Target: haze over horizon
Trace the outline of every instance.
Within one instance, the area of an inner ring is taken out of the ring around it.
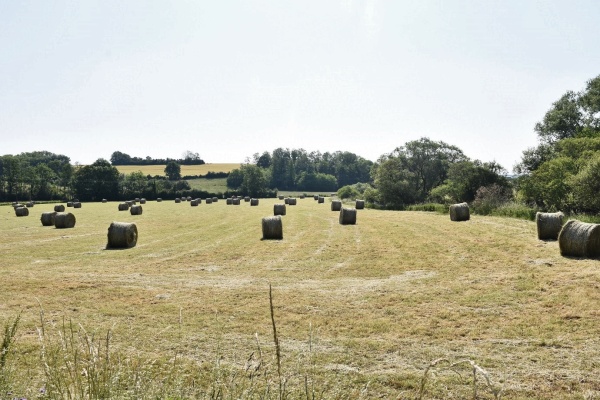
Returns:
[[[179,158],[186,149],[198,153],[208,163],[238,163],[256,153],[282,148],[303,148],[309,151],[350,151],[372,161],[411,140],[427,137],[457,146],[473,159],[496,161],[510,171],[525,149],[537,144],[534,126],[562,93],[584,89],[585,82],[599,74],[600,58],[596,35],[600,6],[592,0],[560,1],[489,1],[456,0],[451,2],[354,0],[285,2],[251,1],[195,2],[129,1],[92,1],[80,2],[30,0],[0,3],[0,136],[0,155],[45,150],[69,156],[74,163],[89,164],[99,158],[109,159],[114,150],[140,157]]]

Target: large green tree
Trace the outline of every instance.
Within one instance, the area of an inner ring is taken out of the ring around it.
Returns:
[[[81,201],[97,201],[104,198],[111,200],[117,200],[119,197],[119,181],[120,175],[118,169],[110,164],[106,159],[99,159],[92,164],[77,169],[74,175],[74,186],[75,194]]]
[[[175,161],[171,161],[169,162],[168,162],[164,170],[164,171],[166,175],[169,180],[180,180],[181,178],[181,166],[177,163]]]

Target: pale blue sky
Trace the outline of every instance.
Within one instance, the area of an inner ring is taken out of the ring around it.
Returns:
[[[280,147],[303,148],[309,151],[351,151],[373,161],[409,141],[425,136],[459,146],[469,157],[487,161],[495,160],[510,170],[519,159],[523,150],[538,143],[532,127],[566,90],[583,90],[586,81],[600,74],[600,3],[594,0],[564,1],[507,0],[385,1],[368,0],[236,1],[24,1],[0,0],[0,154],[16,154],[27,151],[47,150],[69,156],[73,162],[90,163],[117,150],[136,156],[179,158],[185,150],[197,151],[206,162],[242,162],[246,156]]]

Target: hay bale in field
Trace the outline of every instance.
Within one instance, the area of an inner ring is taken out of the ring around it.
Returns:
[[[34,203],[32,202],[28,202],[27,204],[26,202],[26,207],[29,208],[34,207]]]
[[[240,205],[240,198],[238,197],[232,199],[232,204],[235,205]]]
[[[124,202],[129,206],[127,207],[130,207],[136,204],[134,201],[129,200],[127,201]]]
[[[187,202],[192,201],[192,197],[191,196],[187,196],[186,199],[186,201],[189,201]]]
[[[198,201],[199,200],[195,199],[191,201],[190,202],[190,206],[195,207],[193,206],[198,206]]]
[[[318,203],[324,203],[324,197],[322,196],[318,196]]]
[[[54,211],[57,212],[64,212],[65,210],[65,206],[61,204],[62,205],[55,205],[54,207]]]
[[[107,203],[107,199],[102,199],[102,203]]]
[[[284,196],[283,195],[279,195],[278,198],[280,200],[284,200]]]
[[[559,234],[563,224],[564,215],[562,212],[552,213],[547,213],[537,212],[535,219],[537,227],[538,240],[557,240]]]
[[[295,198],[288,198],[288,205],[293,206],[297,205],[297,199]]]
[[[133,223],[119,222],[112,222],[108,229],[108,235],[107,233],[108,240],[106,248],[130,248],[135,246],[137,242],[138,234],[137,226]]]
[[[146,204],[147,200],[145,198],[141,198],[139,202],[141,203],[139,204]]]
[[[14,208],[16,216],[18,217],[27,216],[29,215],[29,211],[28,208],[24,207],[17,207],[15,208]]]
[[[250,206],[258,206],[259,204],[259,200],[256,198],[252,198],[250,202]]]
[[[365,205],[365,201],[363,200],[356,200],[355,207],[357,210],[360,209],[364,209]]]
[[[75,226],[76,220],[75,216],[71,213],[61,212],[55,215],[55,227],[59,229],[69,228],[73,228]]]
[[[213,200],[212,198],[206,198],[205,201],[206,204],[212,204]]]
[[[562,256],[584,257],[593,258],[600,258],[600,224],[585,223],[577,220],[569,220],[562,228],[558,237],[560,252]]]
[[[175,203],[181,203],[181,199],[179,198],[175,198]]]
[[[26,206],[20,203],[14,203],[12,204],[13,208],[17,208],[24,207]]]
[[[143,211],[142,206],[140,205],[135,205],[130,207],[130,214],[133,215],[142,215]]]
[[[227,198],[226,201],[226,205],[232,205],[233,203],[233,199],[231,198]]]
[[[217,201],[218,203],[218,197],[214,197],[213,196],[212,201],[216,203]]]
[[[162,198],[157,198],[156,201],[158,202],[162,202]]]
[[[67,207],[73,207],[73,203],[74,202],[71,201],[67,202]]]
[[[450,217],[451,221],[468,221],[470,218],[470,214],[469,207],[467,203],[457,203],[459,204],[454,204],[449,207]]]
[[[79,202],[74,202],[73,204],[73,208],[81,208],[82,206],[83,205]]]
[[[127,211],[129,208],[129,204],[126,202],[122,202],[124,203],[119,203],[118,208],[119,211]]]
[[[313,195],[313,199],[316,200],[320,199],[319,198],[319,196],[317,195]]]
[[[41,222],[43,226],[54,226],[55,224],[55,218],[56,212],[43,212],[41,215]]]
[[[300,199],[304,199],[305,197],[304,193],[303,195],[302,193],[299,197]]]
[[[274,204],[274,215],[286,215],[286,205],[284,204]]]
[[[251,198],[249,196],[245,196],[244,199],[245,202],[250,202]]]
[[[267,217],[262,218],[262,231],[263,235],[262,240],[270,240],[272,239],[279,240],[283,239],[282,219],[278,214],[277,216]]]
[[[353,208],[348,208],[342,207],[340,211],[339,218],[339,223],[343,225],[347,225],[349,224],[353,225],[356,224],[357,211]]]
[[[331,211],[341,211],[342,206],[342,202],[339,200],[332,200],[331,203]]]
[[[289,204],[289,199],[290,198],[286,197],[284,199],[284,204],[287,204],[285,205]]]

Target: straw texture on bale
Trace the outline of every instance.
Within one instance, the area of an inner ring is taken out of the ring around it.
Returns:
[[[297,199],[295,198],[289,198],[288,201],[288,205],[292,206],[297,205]]]
[[[73,202],[67,202],[67,207],[73,207]]]
[[[213,200],[212,198],[206,198],[205,201],[206,204],[212,204]]]
[[[74,202],[73,204],[73,208],[81,208],[81,206],[82,206],[80,202]]]
[[[107,199],[102,199],[102,203],[107,203]]]
[[[238,197],[234,198],[232,200],[233,205],[240,205],[240,198]]]
[[[469,207],[467,203],[461,203],[457,204],[454,204],[449,207],[450,217],[451,221],[468,221],[470,218],[470,214]]]
[[[141,203],[139,204],[146,204],[146,200],[147,201],[145,198],[141,198],[139,202]]]
[[[364,209],[365,205],[365,201],[363,200],[356,200],[356,203],[355,208],[358,209]]]
[[[322,196],[318,196],[318,203],[324,203],[324,197]]]
[[[537,228],[538,240],[557,240],[559,234],[563,224],[564,215],[562,212],[552,213],[547,213],[537,212],[535,217]]]
[[[339,218],[339,223],[343,225],[352,225],[356,224],[356,218],[357,214],[356,209],[352,208],[347,208],[343,207],[340,211]]]
[[[181,199],[179,198],[175,198],[175,203],[181,203]]]
[[[137,227],[134,223],[118,222],[112,222],[108,229],[108,233],[107,235],[108,239],[107,248],[128,248],[133,247],[137,244],[138,232]]]
[[[33,207],[34,205],[34,203],[32,202],[28,202],[27,204],[26,202],[26,207],[29,208]]]
[[[286,205],[284,204],[274,204],[274,214],[275,216],[280,215],[286,215]]]
[[[121,211],[125,211],[129,209],[129,204],[125,202],[118,204],[118,210]]]
[[[62,205],[55,205],[54,207],[54,211],[57,212],[64,212],[65,210],[65,206],[61,204]]]
[[[256,198],[252,198],[250,202],[250,206],[258,206],[259,204],[259,200]]]
[[[280,200],[284,200],[284,196],[283,195],[279,195],[278,198]]]
[[[43,212],[41,215],[41,222],[43,226],[54,226],[55,224],[55,218],[56,212]]]
[[[158,202],[162,202],[162,198],[157,198],[156,201]]]
[[[339,200],[332,200],[331,203],[331,211],[340,211],[342,207],[342,202]]]
[[[226,201],[226,205],[232,205],[233,203],[233,199],[231,198],[227,198]]]
[[[267,217],[262,218],[262,226],[263,240],[268,240],[272,239],[279,240],[283,239],[282,219],[278,214],[277,216]]]
[[[285,199],[284,197],[284,204],[287,204],[285,205],[289,204],[289,202],[290,198],[286,197]]]
[[[570,220],[563,226],[558,238],[560,251],[561,255],[566,256],[594,258],[600,258],[600,224],[585,223],[575,220]]]
[[[218,202],[218,197],[213,197],[212,200],[214,202]]]
[[[68,228],[72,228],[75,226],[76,220],[75,216],[71,213],[67,213],[61,212],[62,213],[57,213],[55,216],[55,227],[61,229]]]
[[[130,214],[133,215],[142,215],[143,211],[142,206],[140,205],[135,205],[130,207]]]
[[[245,202],[250,202],[251,198],[249,196],[245,196],[244,199]]]
[[[198,200],[194,199],[195,200],[190,201],[190,206],[195,207],[193,206],[198,206]]]
[[[313,199],[316,200],[320,199],[319,198],[319,196],[317,195],[313,195]]]
[[[29,210],[25,207],[17,207],[14,209],[17,217],[28,216],[29,214]]]

